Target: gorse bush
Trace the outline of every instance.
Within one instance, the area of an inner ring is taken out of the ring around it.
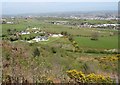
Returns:
[[[113,81],[110,77],[106,77],[101,75],[97,75],[93,73],[86,75],[81,71],[77,72],[79,71],[74,70],[71,70],[67,71],[67,73],[68,77],[69,76],[72,81],[72,82],[77,83],[111,83],[109,84],[114,83],[114,79]]]
[[[99,61],[104,62],[108,62],[112,61],[110,62],[118,61],[120,59],[120,55],[117,55],[108,57],[107,56],[99,58],[95,58]]]

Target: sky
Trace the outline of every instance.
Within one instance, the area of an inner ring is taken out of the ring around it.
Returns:
[[[0,0],[3,2],[118,2],[120,0]]]
[[[39,0],[38,2],[35,0],[33,1],[35,2],[31,2],[34,0],[29,0],[29,2],[24,0],[26,2],[22,2],[22,0],[4,0],[2,3],[2,14],[10,15],[13,14],[19,14],[34,13],[45,13],[60,12],[65,12],[80,11],[93,11],[108,10],[116,10],[118,9],[118,5],[117,0],[108,0],[110,1],[114,1],[112,2],[101,2],[102,0],[99,2],[94,2],[95,0],[90,1],[90,0],[89,1],[89,2],[86,0],[83,3],[82,1],[84,0],[79,1],[81,0],[78,1],[80,2],[76,2],[79,0],[68,0],[70,1],[74,1],[72,2],[56,2],[61,0],[57,0],[55,3],[55,1],[51,2],[50,0],[49,1],[45,1],[43,2]],[[98,1],[100,0],[96,0]]]

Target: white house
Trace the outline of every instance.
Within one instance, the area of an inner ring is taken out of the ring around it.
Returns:
[[[30,32],[21,32],[21,35],[30,34]]]
[[[51,37],[63,37],[63,35],[59,34],[52,34]]]
[[[39,33],[39,31],[35,31],[34,33]]]
[[[34,30],[39,29],[40,31],[40,28],[33,27],[35,28],[31,28]]]
[[[61,34],[57,34],[60,36],[58,37],[63,37],[63,35]]]
[[[13,22],[5,22],[8,24],[13,24]]]
[[[48,41],[48,37],[44,36],[36,36],[33,40],[37,42],[42,41]]]
[[[38,29],[34,27],[34,28],[31,29]]]

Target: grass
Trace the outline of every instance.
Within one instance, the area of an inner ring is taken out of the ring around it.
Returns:
[[[48,41],[46,41],[35,43],[30,44],[26,42],[19,41],[12,43],[14,42],[10,42],[10,44],[7,40],[8,44],[4,43],[2,48],[4,49],[4,55],[2,55],[3,59],[3,61],[5,61],[6,53],[7,51],[11,56],[9,57],[13,57],[10,52],[14,50],[16,55],[15,58],[16,65],[15,70],[17,66],[17,68],[22,70],[21,74],[22,73],[25,74],[24,76],[26,79],[26,75],[29,76],[30,77],[29,73],[27,72],[32,71],[38,76],[41,76],[41,74],[46,76],[47,75],[48,77],[51,76],[55,78],[64,79],[64,78],[62,77],[66,75],[66,71],[72,69],[81,70],[84,72],[93,72],[95,73],[100,72],[110,74],[113,72],[114,68],[109,65],[107,66],[112,69],[109,70],[111,71],[107,71],[110,69],[105,69],[104,71],[104,67],[101,67],[99,65],[100,63],[94,58],[100,58],[106,56],[107,56],[108,58],[109,54],[101,54],[87,53],[83,53],[70,51],[68,51],[73,49],[72,43],[66,38],[65,37],[61,38],[56,38],[50,37]],[[19,24],[12,24],[14,25],[6,24],[2,25],[3,33],[7,33],[7,29],[15,29],[18,31],[25,30],[27,26],[35,27],[39,27],[43,30],[47,32],[56,33],[61,33],[61,31],[66,31],[70,34],[73,35],[74,40],[78,43],[79,47],[82,48],[89,49],[87,48],[96,49],[113,49],[118,47],[118,40],[117,36],[109,36],[110,32],[114,32],[114,30],[104,30],[93,28],[87,29],[89,28],[79,28],[74,26],[73,28],[67,26],[61,25],[54,25],[44,22],[44,19],[41,20],[37,19],[28,19],[26,22],[24,19],[20,19],[19,22]],[[91,40],[89,36],[94,32],[98,32],[96,31],[100,31],[100,35],[104,35],[104,37],[99,37],[99,39],[100,40],[96,41]],[[33,57],[33,51],[35,47],[39,47],[38,48],[40,51],[40,56],[36,57]],[[95,23],[104,23],[108,21],[93,21],[94,24]],[[78,22],[83,22],[79,20],[69,20],[73,22],[75,21]],[[52,52],[52,49],[53,47],[56,52],[57,53]],[[18,70],[15,74],[20,73],[20,70]],[[24,35],[21,37],[28,37],[28,35]],[[13,47],[18,49],[15,51],[13,48]],[[55,19],[50,19],[49,18],[48,21],[51,20],[51,21]],[[8,62],[10,65],[11,68],[11,62]],[[103,66],[104,63],[101,63],[101,66]],[[33,68],[31,68],[31,65],[33,65]],[[81,36],[76,36],[78,35],[83,35]],[[92,21],[88,21],[87,19],[88,22],[92,22]],[[83,36],[87,36],[88,37],[83,37]],[[56,19],[55,20],[59,20],[60,19]],[[24,73],[28,73],[28,75],[26,74]],[[36,71],[33,70],[36,69]],[[8,72],[9,74],[11,73],[9,72]],[[6,70],[8,69],[3,69]]]
[[[59,37],[53,38],[54,37],[50,37],[48,41],[42,41],[38,43],[44,44],[48,44],[53,43],[60,39]]]
[[[96,31],[100,31],[101,33],[100,34],[105,36],[110,34],[111,33],[109,32],[113,30],[104,30],[92,28],[91,29],[85,28],[81,28],[75,27],[75,26],[71,28],[71,26],[69,27],[70,26],[60,25],[55,25],[48,23],[43,20],[37,19],[32,19],[24,20],[26,19],[22,19],[18,20],[19,22],[19,24],[3,24],[2,27],[2,32],[3,34],[7,34],[7,29],[17,29],[17,31],[21,31],[26,29],[28,26],[33,27],[38,27],[47,32],[56,33],[61,33],[63,31],[67,31],[69,34],[74,35],[79,35],[90,36],[92,32]],[[83,22],[83,19],[82,21],[80,20],[75,20],[78,22]],[[94,22],[103,22],[101,20],[99,21],[95,21],[95,19]],[[47,19],[45,20],[52,21],[48,19],[50,18]],[[93,22],[93,21],[89,21],[89,22]]]
[[[117,49],[118,47],[118,37],[116,36],[111,36],[107,37],[100,37],[99,40],[95,41],[90,39],[90,37],[76,37],[74,38],[76,42],[77,42],[80,47],[85,48],[92,48],[105,49]]]
[[[99,40],[95,41],[90,39],[90,37],[79,37],[75,36],[74,38],[75,40],[78,44],[80,48],[85,48],[85,49],[89,48],[94,49],[117,49],[118,47],[118,36],[113,36],[103,37],[99,37]],[[42,44],[46,44],[50,46],[50,45],[53,46],[60,44],[62,44],[64,47],[64,45],[68,45],[72,46],[70,42],[65,38],[51,38],[53,37],[49,38],[49,40],[47,41],[39,42]]]
[[[46,76],[53,76],[51,77],[56,78],[63,79],[63,75],[64,76],[66,75],[66,71],[71,69],[75,69],[79,71],[83,71],[85,73],[89,72],[90,73],[95,72],[93,73],[98,73],[96,72],[100,71],[104,73],[110,74],[113,70],[108,71],[110,70],[108,69],[104,70],[104,67],[99,67],[99,62],[95,60],[95,58],[100,57],[109,56],[105,54],[93,54],[73,52],[70,52],[62,48],[57,47],[56,45],[59,45],[57,44],[62,43],[62,45],[67,44],[70,42],[66,42],[66,38],[51,38],[49,44],[44,44],[44,42],[36,43],[35,43],[31,46],[27,43],[22,42],[24,43],[18,42],[20,41],[13,43],[7,45],[9,46],[6,46],[5,43],[3,47],[7,47],[2,49],[8,50],[13,50],[11,49],[7,49],[11,46],[8,45],[11,45],[18,49],[18,51],[16,51],[16,55],[17,54],[20,56],[16,56],[15,61],[17,65],[16,64],[15,70],[17,66],[17,68],[22,70],[21,75],[22,73],[25,77],[26,79],[26,75],[29,76],[31,76],[26,74],[29,71],[34,72],[34,74],[38,76],[42,76],[42,74]],[[33,51],[31,50],[35,47],[38,47],[40,51],[40,56],[36,57],[33,57],[32,55]],[[51,49],[54,45],[55,49],[58,52],[54,53],[51,50]],[[19,69],[16,73],[15,71],[16,75],[18,73],[20,73]],[[108,67],[112,69],[114,68],[109,65]],[[21,47],[22,54],[19,52],[20,50]],[[56,40],[55,42],[51,42],[54,40]],[[4,60],[4,56],[3,54],[3,58]],[[21,67],[21,68],[19,67],[20,65]],[[35,68],[36,70],[36,71],[34,70]],[[33,67],[30,66],[32,65]],[[9,67],[11,67],[10,65]],[[102,63],[101,64],[102,66]],[[107,73],[108,72],[110,73]]]
[[[84,22],[88,22],[92,24],[104,24],[113,23],[117,23],[117,21],[115,20],[110,21],[112,20],[87,20]]]

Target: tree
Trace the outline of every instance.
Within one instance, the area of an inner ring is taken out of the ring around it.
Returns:
[[[61,34],[65,36],[69,35],[68,34],[66,31],[62,31]]]
[[[15,34],[17,30],[15,29],[13,29],[13,31]]]
[[[95,33],[92,33],[91,38],[91,40],[98,40],[99,34],[97,32],[93,32]]]
[[[33,52],[33,56],[35,57],[40,55],[40,52],[38,48],[36,47]]]
[[[68,36],[70,37],[68,38],[71,43],[73,41],[73,37],[72,36]]]
[[[52,53],[56,53],[56,51],[54,47],[51,48],[52,52]]]
[[[2,24],[6,24],[6,21],[2,21]]]
[[[11,29],[7,29],[7,32],[10,36],[12,34],[11,31]]]

